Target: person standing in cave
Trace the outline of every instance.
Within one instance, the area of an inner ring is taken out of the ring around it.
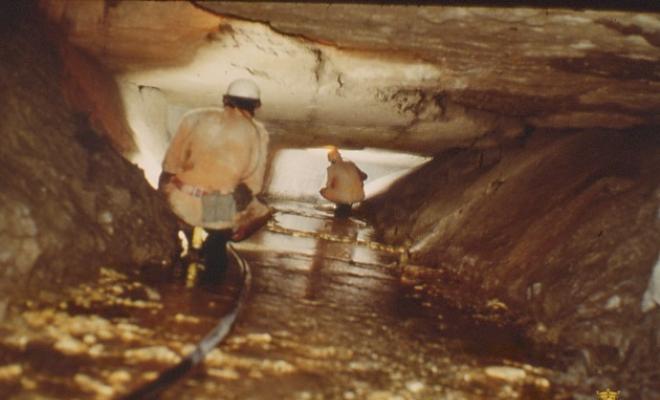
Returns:
[[[184,115],[164,158],[163,171],[159,179],[159,190],[164,192],[174,213],[189,226],[204,229],[209,233],[201,248],[201,254],[207,267],[224,272],[226,260],[226,243],[230,240],[240,241],[262,226],[271,215],[271,209],[257,198],[262,189],[266,169],[269,134],[263,125],[254,119],[255,110],[261,106],[259,87],[252,81],[247,79],[237,79],[230,84],[223,98],[223,107],[208,107],[191,110]]]
[[[321,196],[335,203],[335,216],[344,218],[349,216],[352,208],[352,204],[363,200],[365,196],[364,192],[363,183],[367,178],[367,174],[358,168],[353,162],[343,160],[337,148],[333,147],[328,151],[327,157],[330,165],[327,169],[327,177],[326,186],[320,190]]]

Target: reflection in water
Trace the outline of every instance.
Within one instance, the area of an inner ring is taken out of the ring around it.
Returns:
[[[181,380],[186,374],[192,371],[203,362],[211,350],[217,346],[229,333],[239,313],[244,307],[251,285],[251,273],[249,265],[230,247],[230,256],[232,260],[232,264],[237,266],[242,277],[240,284],[240,291],[237,299],[231,310],[219,317],[217,322],[195,346],[189,353],[173,366],[159,372],[158,377],[145,384],[139,385],[128,394],[121,400],[137,400],[153,398],[164,390]],[[224,278],[226,272],[224,268],[220,271],[213,265],[201,265],[203,272],[200,281],[207,285],[214,285]],[[200,266],[198,263],[189,263],[189,271]],[[226,242],[222,241],[223,249],[218,252],[223,256],[228,253],[224,249]],[[215,260],[224,266],[228,264],[229,260]],[[213,238],[213,233],[208,238]],[[193,246],[198,248],[201,246]]]
[[[316,249],[309,272],[309,282],[305,294],[305,298],[311,300],[315,299],[319,290],[324,276],[323,272],[323,268],[329,258],[334,258],[352,260],[358,229],[349,219],[340,219],[334,218],[325,221],[324,228],[319,232],[328,233],[334,237],[341,237],[350,241],[338,246],[336,242],[332,242],[322,238],[316,238]]]
[[[556,374],[529,354],[516,333],[485,322],[475,322],[463,313],[448,309],[441,300],[424,292],[424,281],[414,278],[439,279],[434,270],[420,266],[406,266],[404,277],[400,273],[400,251],[371,243],[372,229],[359,219],[335,220],[329,211],[295,203],[279,204],[274,223],[236,246],[252,266],[254,286],[229,340],[211,351],[203,367],[160,395],[162,400],[205,399],[449,399],[464,400],[507,399],[542,400],[570,398],[570,389],[555,383]],[[200,265],[191,264],[170,269],[157,266],[126,274],[105,268],[100,279],[65,290],[65,296],[51,294],[12,309],[0,329],[0,398],[15,400],[29,398],[68,399],[110,399],[156,377],[158,373],[178,363],[217,322],[232,309],[240,289],[240,278],[232,267],[221,282],[207,281]]]

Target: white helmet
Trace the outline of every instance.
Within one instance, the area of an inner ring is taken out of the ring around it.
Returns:
[[[237,79],[231,83],[228,87],[226,94],[227,96],[237,97],[255,100],[260,100],[260,91],[258,87],[255,82],[249,79]]]

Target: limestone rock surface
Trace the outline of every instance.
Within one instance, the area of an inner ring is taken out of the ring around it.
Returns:
[[[145,181],[142,171],[127,161],[104,138],[104,132],[94,131],[86,114],[77,112],[66,100],[64,86],[66,82],[63,62],[58,51],[57,36],[46,36],[45,21],[38,19],[28,5],[3,5],[2,42],[0,49],[0,85],[3,94],[0,103],[4,120],[0,127],[0,219],[0,302],[12,296],[16,299],[36,296],[82,277],[94,276],[100,267],[107,264],[136,267],[144,263],[157,263],[170,260],[176,245],[176,223],[166,204]]]

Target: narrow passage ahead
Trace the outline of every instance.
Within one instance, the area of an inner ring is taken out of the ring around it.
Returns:
[[[401,277],[405,256],[399,249],[374,243],[372,229],[358,218],[335,219],[330,209],[297,202],[276,202],[277,211],[269,225],[244,242],[232,244],[252,268],[252,289],[228,339],[210,353],[203,365],[164,392],[161,399],[467,399],[566,399],[571,397],[551,383],[554,372],[536,361],[514,330],[497,327],[487,322],[475,320],[447,307],[442,301],[423,295],[423,283]],[[205,283],[203,270],[182,266],[170,269],[156,266],[132,277],[104,267],[101,280],[66,290],[66,297],[55,295],[19,306],[19,312],[0,329],[0,398],[112,399],[153,378],[185,356],[223,314],[232,308],[239,289],[240,276],[231,268],[223,282]]]

